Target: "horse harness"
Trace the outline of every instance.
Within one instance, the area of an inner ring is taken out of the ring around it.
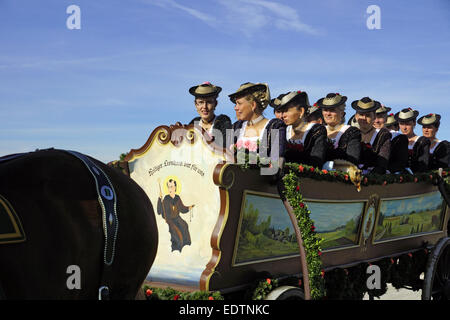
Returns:
[[[117,197],[113,186],[109,178],[101,168],[100,168],[86,156],[76,151],[64,150],[68,153],[79,159],[86,167],[92,175],[94,179],[98,196],[98,201],[102,210],[102,222],[105,242],[104,249],[103,265],[102,278],[100,283],[98,299],[101,300],[109,299],[110,289],[108,285],[108,277],[114,258],[119,223],[117,215]]]
[[[111,271],[111,267],[114,260],[115,250],[119,223],[117,215],[117,197],[113,186],[109,178],[102,169],[98,167],[95,163],[86,156],[76,151],[65,150],[61,150],[75,157],[81,161],[92,175],[94,179],[99,203],[102,210],[102,223],[105,242],[104,247],[102,272],[98,296],[99,300],[109,299],[110,289],[108,285],[108,276]],[[10,161],[20,157],[28,153],[20,153],[2,157],[0,157],[0,163]],[[0,288],[0,299],[2,295],[1,285]],[[54,150],[53,148],[44,150]]]

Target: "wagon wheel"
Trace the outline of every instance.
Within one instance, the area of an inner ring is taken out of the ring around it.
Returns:
[[[268,294],[265,299],[268,300],[305,300],[305,296],[303,290],[297,287],[289,286],[282,286],[275,289]]]
[[[427,265],[422,293],[422,300],[450,300],[450,238],[447,237],[440,240],[434,249],[428,260]]]

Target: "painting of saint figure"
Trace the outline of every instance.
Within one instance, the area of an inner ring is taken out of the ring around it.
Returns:
[[[194,205],[186,206],[183,203],[179,195],[180,186],[179,183],[177,185],[177,179],[170,178],[166,180],[167,193],[163,198],[160,181],[158,179],[160,192],[157,204],[157,213],[165,220],[168,225],[171,238],[171,247],[172,251],[177,250],[181,252],[183,247],[187,245],[191,245],[191,239],[187,222],[180,216],[181,212],[183,214],[190,212]]]

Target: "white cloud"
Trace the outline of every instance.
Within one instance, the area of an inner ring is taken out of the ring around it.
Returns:
[[[141,0],[145,3],[165,8],[173,8],[183,11],[196,18],[224,32],[236,31],[237,30],[242,34],[249,37],[267,27],[273,27],[280,30],[306,33],[312,35],[316,35],[320,32],[309,25],[302,22],[296,10],[289,6],[272,1],[260,0],[237,0],[233,1],[227,0],[216,0],[225,10],[221,12],[215,5],[215,16],[204,12],[194,8],[182,5],[173,0]]]

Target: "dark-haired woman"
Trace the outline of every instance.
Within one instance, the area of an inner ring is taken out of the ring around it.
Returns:
[[[391,134],[388,129],[382,127],[380,128],[375,128],[374,125],[376,115],[375,111],[381,107],[380,103],[368,97],[363,98],[352,102],[352,108],[356,110],[355,118],[359,125],[359,128],[361,132],[361,160],[360,167],[364,173],[370,173],[385,174],[388,169],[391,150]]]
[[[285,156],[286,162],[293,162],[305,164],[320,168],[322,168],[325,161],[327,149],[327,133],[325,127],[320,124],[306,121],[306,111],[310,107],[307,92],[294,91],[284,95],[278,108],[283,113],[283,122],[287,125],[286,132],[286,140],[287,142]]]
[[[436,135],[439,129],[441,116],[438,114],[431,113],[421,117],[418,121],[419,124],[422,125],[423,136],[430,141],[430,147],[429,151],[430,153],[429,170],[435,170],[441,168],[449,168],[449,142],[445,140],[441,140],[437,139]]]
[[[429,159],[430,141],[426,138],[422,136],[418,136],[414,133],[414,129],[416,124],[416,119],[419,113],[419,112],[410,108],[406,108],[395,114],[395,119],[399,122],[399,127],[402,133],[407,136],[408,140],[408,167],[413,173],[427,171],[430,163]]]
[[[326,159],[328,161],[332,161],[336,159],[341,159],[351,162],[356,165],[360,164],[361,142],[361,134],[359,129],[353,126],[345,125],[345,103],[348,98],[337,93],[329,93],[326,97],[322,98],[317,101],[317,106],[322,110],[322,114],[326,125],[327,134],[329,141],[329,146]]]

